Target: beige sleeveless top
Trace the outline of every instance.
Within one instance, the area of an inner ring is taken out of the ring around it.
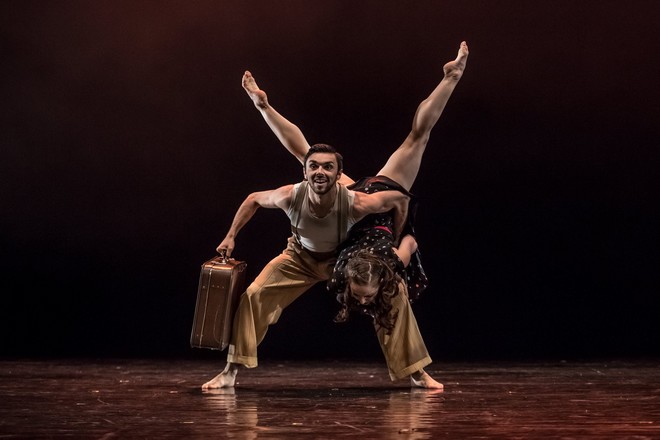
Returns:
[[[286,212],[291,221],[292,229],[297,239],[305,249],[318,253],[326,253],[335,251],[340,242],[346,237],[348,230],[357,222],[352,213],[355,191],[344,189],[346,197],[340,197],[343,185],[340,185],[335,202],[329,213],[323,217],[317,217],[311,214],[309,207],[309,199],[306,193],[307,182],[301,182],[294,185],[294,190],[289,207]],[[340,205],[342,199],[345,205],[346,218],[345,225],[340,225]],[[298,213],[296,207],[296,201],[301,205]]]

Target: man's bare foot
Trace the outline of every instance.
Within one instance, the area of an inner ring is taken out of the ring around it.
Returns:
[[[234,387],[236,377],[238,369],[235,364],[228,363],[224,370],[211,380],[202,385],[202,390],[216,389],[221,388],[227,388]]]
[[[267,96],[265,92],[259,88],[254,78],[250,71],[246,71],[243,76],[242,81],[242,85],[245,90],[248,94],[254,103],[257,108],[264,109],[268,107],[268,103]]]
[[[456,59],[448,63],[443,67],[445,78],[452,79],[458,81],[461,77],[466,66],[467,59],[469,54],[467,43],[463,40],[459,48],[458,54]]]
[[[413,387],[431,389],[440,390],[444,390],[444,385],[434,380],[429,374],[422,370],[410,375],[411,382],[411,386]]]

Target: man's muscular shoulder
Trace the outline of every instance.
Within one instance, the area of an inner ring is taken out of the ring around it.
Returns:
[[[253,193],[254,200],[263,208],[279,208],[284,210],[288,209],[293,195],[294,185],[290,184],[275,189]]]

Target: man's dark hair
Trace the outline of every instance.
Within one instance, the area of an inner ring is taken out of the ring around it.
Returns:
[[[305,168],[309,156],[315,153],[331,153],[335,155],[338,167],[338,171],[341,172],[343,171],[343,158],[341,154],[337,152],[335,148],[327,144],[313,144],[307,152],[304,158],[303,165]]]

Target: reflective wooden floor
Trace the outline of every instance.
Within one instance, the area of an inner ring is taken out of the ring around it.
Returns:
[[[407,381],[390,383],[383,363],[264,363],[257,369],[240,371],[236,389],[202,392],[198,386],[216,374],[223,364],[206,360],[94,360],[0,361],[0,438],[46,439],[51,438],[80,438],[99,439],[122,438],[203,438],[256,439],[335,438],[383,439],[488,438],[620,438],[643,439],[660,438],[660,362],[462,364],[438,362],[426,370],[446,385],[444,394],[409,388]]]

